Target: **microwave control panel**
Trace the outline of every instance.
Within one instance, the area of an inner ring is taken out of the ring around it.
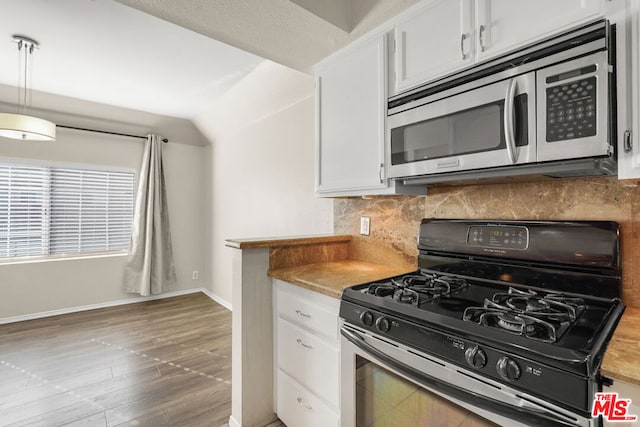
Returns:
[[[473,226],[469,227],[467,237],[467,245],[477,247],[516,250],[525,250],[528,248],[529,238],[528,228],[520,226],[492,226]]]
[[[596,135],[596,99],[597,79],[595,75],[597,68],[595,64],[578,69],[547,77],[545,81],[547,85],[546,92],[546,142],[554,142],[582,138]]]

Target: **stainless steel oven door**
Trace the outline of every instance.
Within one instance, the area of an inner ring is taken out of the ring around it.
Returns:
[[[511,426],[574,426],[593,427],[598,425],[598,420],[582,417],[550,403],[506,385],[478,375],[474,372],[388,340],[385,338],[345,323],[341,328],[341,427],[353,427],[360,425],[356,419],[356,356],[362,357],[389,371],[394,373],[448,401],[494,423]]]
[[[610,154],[610,118],[609,69],[607,52],[603,51],[539,70],[537,74],[538,107],[537,155],[538,161],[548,161],[572,158],[603,156]]]
[[[387,151],[387,163],[389,167],[389,176],[393,178],[536,162],[536,128],[535,119],[536,111],[535,72],[530,72],[439,100],[426,103],[417,107],[388,116]]]

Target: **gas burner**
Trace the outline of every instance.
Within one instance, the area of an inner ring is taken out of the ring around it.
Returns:
[[[512,332],[516,332],[521,334],[525,334],[533,332],[534,330],[533,322],[516,314],[508,312],[497,314],[497,325],[504,329]]]
[[[423,303],[434,302],[444,296],[446,297],[459,292],[465,289],[469,286],[466,280],[451,276],[440,276],[435,274],[419,271],[418,272],[394,278],[387,282],[374,283],[364,290],[365,293],[381,297],[391,297],[398,302],[418,306]]]
[[[463,320],[475,322],[482,325],[499,329],[545,342],[556,342],[575,321],[585,308],[584,299],[571,297],[560,294],[550,294],[542,296],[533,291],[521,291],[511,287],[507,293],[495,293],[490,300],[486,298],[483,307],[467,307],[463,314]]]
[[[426,285],[429,279],[425,275],[419,274],[412,274],[410,275],[406,275],[401,277],[400,279],[392,279],[392,282],[396,283],[399,280],[403,286],[411,287],[413,286]]]
[[[418,305],[420,301],[420,297],[418,293],[412,289],[406,288],[402,288],[395,291],[393,298],[394,300],[402,303],[414,305]]]
[[[483,326],[494,328],[540,341],[553,343],[557,341],[568,325],[559,326],[535,317],[498,308],[486,307],[470,307],[465,310],[463,320],[473,321]],[[561,329],[561,333],[557,332]]]
[[[507,293],[493,294],[492,301],[500,305],[519,313],[523,313],[549,321],[549,320],[574,322],[580,314],[584,311],[585,303],[582,298],[569,297],[561,294],[549,294],[542,296],[531,290],[525,291],[509,288]]]
[[[373,295],[383,297],[388,296],[392,296],[397,289],[397,287],[387,283],[372,283],[366,290],[366,292]]]

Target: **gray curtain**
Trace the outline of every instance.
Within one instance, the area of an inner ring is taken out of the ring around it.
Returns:
[[[175,288],[177,281],[173,257],[162,157],[162,138],[156,135],[148,135],[145,144],[139,178],[132,232],[132,238],[128,261],[125,271],[124,291],[143,295],[158,294]]]

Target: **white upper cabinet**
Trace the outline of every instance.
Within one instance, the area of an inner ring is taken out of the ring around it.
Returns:
[[[605,11],[604,0],[424,0],[420,4],[409,10],[395,21],[395,49],[391,95],[394,95],[515,49],[603,16]]]
[[[603,14],[604,0],[538,0],[534,1],[518,0],[476,0],[476,27],[477,35],[475,53],[478,61],[500,54],[583,22],[588,21]]]
[[[387,34],[381,32],[356,43],[331,56],[316,66],[316,194],[320,196],[347,196],[393,194],[400,191],[400,185],[387,179],[385,175],[385,133],[387,94],[386,86],[387,72]]]
[[[333,193],[339,191],[365,190],[384,187],[383,171],[384,165],[383,149],[386,93],[384,82],[386,77],[385,41],[384,36],[380,36],[323,63],[316,69],[317,131],[317,193]]]
[[[634,1],[625,5],[624,13],[616,14],[618,28],[616,45],[617,67],[617,97],[618,107],[617,111],[618,127],[618,175],[620,179],[640,179],[640,2]],[[621,36],[625,33],[620,31],[623,22],[629,25],[626,38]]]
[[[394,34],[395,42],[395,94],[415,86],[421,82],[435,78],[471,64],[473,60],[472,17],[471,10],[472,0],[433,0],[425,2],[419,10],[397,23]]]

